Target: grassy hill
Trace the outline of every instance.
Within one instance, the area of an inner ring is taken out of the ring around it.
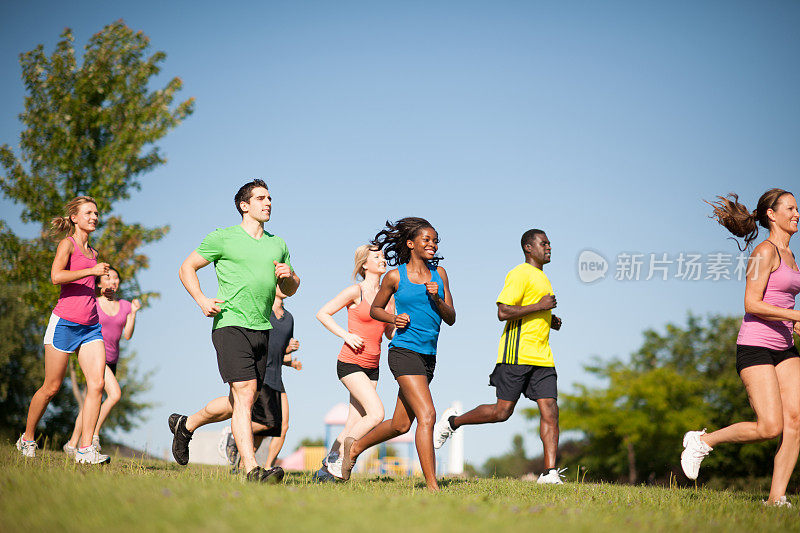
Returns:
[[[181,467],[173,463],[117,457],[105,468],[77,465],[58,452],[39,452],[38,458],[25,460],[10,444],[0,446],[0,531],[163,531],[179,529],[194,531],[337,531],[360,532],[391,531],[519,531],[525,528],[541,531],[729,531],[798,531],[798,509],[765,508],[760,502],[766,495],[759,493],[581,483],[573,481],[557,487],[510,479],[443,479],[441,494],[427,494],[420,479],[355,478],[346,484],[313,484],[309,473],[289,474],[281,486],[252,485],[222,467],[195,466]],[[797,507],[797,497],[790,498]]]

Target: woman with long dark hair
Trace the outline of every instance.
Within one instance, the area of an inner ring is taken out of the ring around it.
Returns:
[[[69,353],[75,352],[80,366],[86,379],[86,393],[84,401],[80,445],[75,455],[75,461],[79,463],[100,464],[110,462],[110,457],[100,454],[92,444],[92,436],[98,420],[104,384],[105,350],[98,317],[95,289],[95,277],[108,274],[109,264],[97,261],[98,252],[88,244],[90,235],[97,228],[98,210],[95,200],[87,196],[78,196],[65,205],[66,215],[52,220],[52,234],[67,234],[58,244],[51,270],[51,283],[61,286],[60,296],[51,316],[44,336],[45,370],[44,382],[34,395],[29,406],[26,428],[16,443],[16,447],[26,457],[36,457],[35,429],[53,396],[58,392],[67,370]]]
[[[728,442],[756,442],[781,437],[775,459],[770,493],[766,504],[783,506],[788,504],[785,492],[800,451],[800,356],[793,340],[793,331],[800,333],[800,312],[794,309],[796,296],[800,291],[800,272],[794,256],[789,247],[789,241],[798,230],[798,209],[796,200],[792,193],[781,189],[770,189],[761,196],[755,211],[751,213],[733,193],[712,203],[714,217],[734,235],[744,239],[744,250],[757,238],[759,225],[769,231],[769,237],[755,247],[748,263],[744,303],[745,313],[737,340],[736,367],[756,416],[755,422],[739,422],[713,432],[690,431],[684,436],[681,463],[684,472],[688,478],[696,480],[701,462],[717,444]]]
[[[372,244],[384,252],[388,264],[399,267],[386,274],[372,303],[370,314],[372,318],[396,326],[396,331],[388,351],[389,367],[399,385],[398,398],[392,419],[383,421],[360,439],[345,438],[340,459],[334,463],[329,463],[328,469],[334,476],[347,480],[359,454],[368,448],[408,432],[413,421],[417,420],[415,444],[428,489],[438,490],[433,442],[433,426],[437,418],[429,386],[435,369],[437,345],[441,321],[453,326],[456,319],[447,275],[444,268],[437,265],[441,258],[437,256],[439,237],[433,226],[425,218],[407,217],[394,223],[386,222],[386,228],[377,234]],[[396,314],[390,313],[386,309],[392,296],[395,300]]]

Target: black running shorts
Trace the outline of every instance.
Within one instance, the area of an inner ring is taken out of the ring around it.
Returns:
[[[431,355],[421,354],[405,348],[399,347],[390,347],[388,351],[388,365],[396,380],[399,376],[408,375],[426,375],[429,384],[432,381],[436,363],[436,355]]]
[[[794,357],[800,357],[796,345],[784,350],[776,350],[763,347],[744,345],[737,345],[736,362],[737,373],[740,373],[745,368],[758,365],[770,365],[775,366],[788,359]]]
[[[112,374],[116,375],[118,363],[117,362],[113,363],[108,363],[107,361],[106,365],[112,372]]]
[[[260,390],[252,409],[251,414],[252,421],[267,427],[269,429],[254,431],[254,435],[265,436],[280,436],[281,432],[282,418],[281,392],[271,388],[265,383]]]
[[[489,378],[489,385],[496,387],[496,397],[503,400],[516,402],[522,393],[530,400],[549,398],[557,399],[557,374],[555,368],[530,365],[497,363]]]
[[[216,350],[220,375],[225,383],[256,380],[257,386],[260,390],[263,383],[266,371],[269,330],[254,330],[237,326],[225,326],[212,331],[212,342]]]
[[[364,372],[371,381],[378,381],[379,377],[379,367],[371,368],[367,368],[353,363],[349,363],[337,360],[337,375],[339,379],[356,372]]]

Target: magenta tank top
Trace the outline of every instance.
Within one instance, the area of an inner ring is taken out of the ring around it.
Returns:
[[[736,344],[762,347],[777,350],[785,350],[793,346],[793,321],[768,321],[746,312],[742,321]],[[769,304],[787,309],[794,309],[796,296],[800,291],[800,272],[794,270],[784,263],[779,253],[780,263],[777,269],[770,274],[764,294],[763,301]]]
[[[93,325],[98,323],[98,317],[95,293],[95,277],[90,275],[75,281],[61,285],[59,300],[53,311],[56,316],[68,321],[84,325]],[[73,251],[67,263],[66,270],[75,271],[94,267],[97,263],[96,257],[90,258],[84,256],[74,239],[70,235],[73,245]]]
[[[128,316],[131,311],[131,303],[126,300],[119,300],[119,307],[118,312],[114,315],[107,315],[99,304],[97,304],[97,310],[101,327],[101,333],[105,346],[106,362],[112,364],[117,362],[119,358],[119,345]]]

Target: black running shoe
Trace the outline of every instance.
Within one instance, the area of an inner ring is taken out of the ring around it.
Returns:
[[[283,479],[285,474],[284,470],[280,466],[276,466],[267,470],[264,477],[263,481],[269,484],[276,484],[280,483]]]
[[[324,466],[314,473],[312,477],[312,481],[316,483],[320,483],[335,482],[340,481],[336,477],[330,474]]]
[[[260,482],[264,480],[267,472],[260,466],[256,466],[256,467],[247,473],[246,477],[247,481]]]
[[[168,423],[170,430],[174,435],[173,439],[172,448],[173,455],[177,463],[181,465],[186,465],[189,461],[189,443],[192,437],[193,433],[188,431],[185,424],[188,417],[175,413],[169,415]]]

